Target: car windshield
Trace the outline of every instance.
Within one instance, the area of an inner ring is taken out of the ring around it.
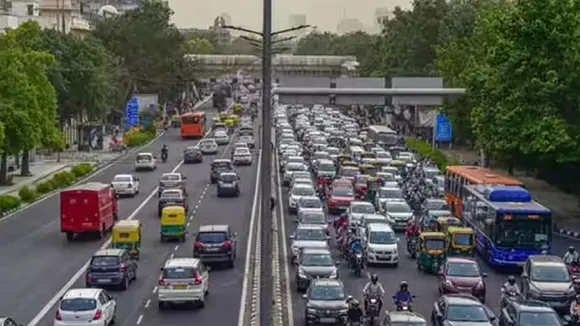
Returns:
[[[413,322],[410,321],[406,322],[392,322],[388,325],[393,326],[427,326],[427,323],[425,322]]]
[[[117,256],[97,256],[93,257],[91,262],[91,266],[115,266],[119,265],[119,257]]]
[[[293,164],[289,164],[287,168],[288,171],[304,171],[305,169],[304,165],[300,163],[295,163]]]
[[[343,287],[337,286],[313,286],[310,291],[309,300],[320,300],[324,301],[335,300],[344,300],[346,299]]]
[[[208,140],[204,140],[200,143],[205,146],[209,146],[214,145],[215,141],[212,139],[206,139]]]
[[[326,235],[324,230],[323,229],[313,228],[298,228],[296,231],[296,240],[307,241],[326,241]]]
[[[389,203],[387,207],[388,212],[391,213],[411,213],[412,211],[410,207],[407,204],[403,203]]]
[[[224,182],[229,183],[233,182],[237,180],[237,176],[232,174],[225,174],[220,176],[220,181]]]
[[[132,181],[132,177],[128,176],[115,176],[113,180],[113,182],[130,182]]]
[[[521,312],[520,315],[518,325],[527,326],[550,326],[561,325],[560,320],[556,313],[552,312]]]
[[[302,256],[302,258],[301,265],[306,266],[333,266],[334,262],[330,254],[306,254]]]
[[[197,241],[198,241],[205,244],[220,244],[228,240],[227,239],[226,233],[222,232],[201,232],[197,234],[196,242]]]
[[[161,198],[165,199],[166,198],[176,199],[177,198],[181,198],[181,192],[177,191],[163,191],[160,197]]]
[[[369,204],[370,205],[364,204],[354,204],[356,205],[351,205],[351,212],[355,214],[373,214],[375,213],[375,209],[373,205]]]
[[[307,224],[326,224],[326,219],[324,214],[303,214],[300,219],[302,223]]]
[[[392,198],[396,199],[403,198],[403,195],[401,190],[399,189],[380,189],[378,195],[382,198]]]
[[[303,178],[310,179],[310,173],[307,171],[298,171],[293,174],[293,178],[295,179],[299,178]]]
[[[234,155],[249,155],[250,153],[248,149],[244,148],[238,148],[237,150],[236,148]]]
[[[395,244],[396,242],[396,237],[394,233],[393,232],[383,231],[377,231],[375,232],[370,232],[369,241],[370,243],[375,244]]]
[[[357,169],[342,169],[341,174],[345,176],[355,176],[359,174],[359,170]]]
[[[447,313],[447,320],[451,321],[460,322],[488,322],[489,318],[482,306],[476,305],[449,305]]]
[[[212,167],[219,169],[229,169],[230,167],[230,162],[213,162],[212,165]]]
[[[89,311],[97,309],[97,303],[95,299],[83,298],[72,298],[70,299],[65,299],[61,301],[60,306],[60,310],[65,311],[71,311],[75,312],[80,311]]]
[[[425,240],[425,249],[428,250],[444,250],[445,248],[445,244],[444,240],[434,239],[427,239],[429,240]]]
[[[352,189],[348,188],[335,188],[337,189],[333,189],[331,193],[331,196],[342,197],[353,197],[354,195]]]
[[[322,163],[318,165],[318,169],[322,171],[329,172],[334,172],[335,170],[335,166],[331,163]]]
[[[314,208],[319,209],[317,208],[322,208],[322,204],[320,200],[317,198],[301,198],[299,202],[299,206],[302,208]]]
[[[295,187],[292,191],[292,195],[297,196],[313,196],[316,194],[314,188],[310,187]]]
[[[294,180],[293,185],[313,185],[313,184],[312,180],[305,178],[299,178]]]
[[[356,181],[357,184],[361,184],[366,185],[370,177],[366,175],[359,175],[361,176],[357,176]]]
[[[176,268],[164,268],[163,273],[163,277],[166,279],[191,279],[195,278],[196,271],[192,268],[174,267]]]
[[[376,158],[384,159],[385,158],[391,158],[391,155],[387,152],[377,152],[376,154]]]
[[[473,235],[469,234],[457,234],[457,233],[453,235],[453,243],[457,245],[464,246],[472,246],[473,244]]]
[[[146,162],[151,162],[152,158],[150,155],[137,155],[136,160],[136,161],[141,163]]]
[[[565,265],[541,265],[533,266],[531,273],[531,280],[538,282],[553,282],[557,283],[562,282],[570,282],[570,279],[568,271]]]
[[[448,276],[469,277],[479,277],[480,275],[479,271],[475,263],[451,262],[446,265],[446,273]]]
[[[161,177],[161,181],[180,181],[181,179],[182,178],[178,175],[174,174],[169,174],[171,175],[164,175]]]
[[[338,155],[339,153],[339,149],[337,148],[328,147],[327,150],[327,152],[331,155]]]

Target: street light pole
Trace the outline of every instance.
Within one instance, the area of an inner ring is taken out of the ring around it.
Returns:
[[[261,239],[262,246],[261,273],[261,279],[260,324],[262,326],[272,325],[271,314],[273,305],[272,292],[273,288],[272,279],[272,259],[278,259],[272,255],[272,211],[270,203],[270,199],[272,196],[271,186],[272,172],[272,152],[273,142],[271,145],[271,103],[272,73],[271,69],[272,57],[271,49],[272,45],[272,0],[263,0],[263,16],[262,47],[262,146],[261,167],[262,171],[261,184]]]

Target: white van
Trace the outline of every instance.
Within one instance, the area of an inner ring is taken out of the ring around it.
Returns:
[[[383,264],[397,266],[399,262],[398,249],[398,241],[395,233],[390,225],[382,223],[372,223],[367,225],[365,229],[366,242],[366,252],[367,262],[371,264]]]

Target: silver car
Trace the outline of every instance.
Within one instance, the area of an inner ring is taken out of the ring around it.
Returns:
[[[202,153],[203,154],[217,154],[218,150],[218,145],[214,138],[207,138],[201,141],[199,146]]]
[[[338,278],[338,269],[337,267],[338,263],[333,260],[331,253],[328,249],[304,248],[300,254],[297,262],[298,266],[296,274],[296,287],[299,292],[305,291],[309,286],[312,279],[323,278]]]
[[[371,203],[364,201],[352,201],[347,211],[349,219],[352,223],[361,222],[362,216],[370,214],[375,214],[375,207]]]
[[[404,230],[409,222],[413,217],[413,211],[407,203],[403,201],[386,201],[385,206],[385,215],[394,222],[393,229],[398,230]]]
[[[247,165],[251,165],[252,163],[252,156],[250,150],[246,148],[237,148],[234,153],[233,156],[233,164],[238,165],[243,165],[241,164]]]
[[[291,258],[294,263],[299,254],[302,249],[307,248],[319,248],[328,249],[328,240],[329,238],[326,234],[324,228],[319,225],[313,225],[303,224],[298,226],[293,235],[289,236],[292,241],[291,246]]]
[[[284,174],[284,179],[283,181],[285,185],[289,185],[291,181],[293,173],[297,171],[307,171],[307,166],[303,163],[290,163],[286,165],[286,166]]]

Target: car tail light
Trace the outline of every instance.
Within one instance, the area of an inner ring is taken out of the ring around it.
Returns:
[[[162,274],[159,278],[158,285],[162,286],[166,286],[167,284]]]
[[[102,316],[102,310],[98,309],[98,311],[97,309],[93,318],[93,320],[100,320],[100,319]]]
[[[62,317],[60,313],[60,311],[58,308],[55,315],[55,319],[59,321],[62,321]]]
[[[202,279],[199,273],[200,272],[196,272],[194,280],[192,285],[201,285],[202,283]]]
[[[329,202],[329,206],[336,206],[337,203],[336,202],[334,199],[331,199]]]
[[[202,242],[198,241],[194,242],[194,250],[199,250],[203,248],[204,246]]]
[[[91,277],[89,273],[87,273],[85,277],[85,283],[88,283],[86,284],[90,283],[91,279]]]
[[[120,266],[120,270],[121,272],[125,272],[127,269],[126,265],[122,264]]]
[[[226,241],[222,244],[222,248],[229,249],[233,248],[232,247],[232,242],[230,241]]]

